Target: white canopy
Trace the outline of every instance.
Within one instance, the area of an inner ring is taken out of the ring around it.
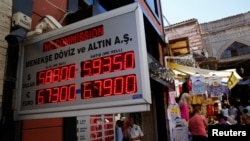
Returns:
[[[202,75],[206,78],[213,77],[221,77],[222,79],[222,83],[226,84],[230,90],[232,88],[240,81],[238,80],[242,79],[236,71],[236,69],[231,69],[219,71],[203,69],[192,67],[176,64],[177,63],[168,62],[166,67],[173,71],[175,75],[194,75],[198,73],[198,74]]]

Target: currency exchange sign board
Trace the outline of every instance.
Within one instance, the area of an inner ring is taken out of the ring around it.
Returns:
[[[132,4],[127,6],[86,19],[26,40],[20,51],[19,74],[18,79],[16,107],[16,119],[27,119],[53,117],[62,117],[84,115],[111,113],[119,112],[148,111],[151,99],[147,55],[144,30],[143,15],[140,8],[137,4]]]

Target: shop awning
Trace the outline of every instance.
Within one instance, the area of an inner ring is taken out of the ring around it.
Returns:
[[[222,83],[223,83],[228,86],[229,89],[231,89],[242,79],[238,73],[237,74],[236,69],[231,69],[218,71],[212,70],[203,69],[192,67],[177,64],[175,63],[169,62],[168,61],[167,66],[170,70],[172,70],[175,75],[194,75],[198,73],[198,74],[202,75],[206,78],[217,76],[215,77],[221,77],[222,79]]]

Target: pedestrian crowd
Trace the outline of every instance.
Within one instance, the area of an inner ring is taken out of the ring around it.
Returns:
[[[221,113],[217,114],[216,119],[217,117],[217,121],[212,121],[210,120],[209,124],[226,125],[250,125],[250,105],[246,106],[238,105],[240,106],[236,107],[232,104],[231,105],[227,104],[224,104],[222,107]]]
[[[202,108],[198,106],[190,105],[189,102],[191,96],[187,93],[183,93],[180,98],[179,102],[180,112],[180,119],[176,117],[175,121],[176,123],[173,132],[174,141],[208,141],[208,125],[250,125],[250,104],[249,104],[245,106],[241,104],[237,105],[231,104],[226,103],[222,105],[222,108],[216,109],[216,114],[212,114],[206,113],[204,115],[204,111],[202,111]],[[184,124],[180,120],[184,120],[186,124]]]
[[[216,114],[212,116],[209,113],[205,114],[200,107],[190,106],[189,102],[191,98],[188,93],[183,93],[179,101],[180,112],[180,116],[177,116],[175,120],[175,126],[173,130],[173,137],[174,141],[208,141],[208,125],[250,125],[250,104],[246,106],[241,105],[237,106],[230,104],[223,104],[221,109]],[[135,124],[133,117],[128,117],[128,119],[123,121],[118,119],[116,122],[116,141],[141,141],[144,137],[143,131],[139,125]]]

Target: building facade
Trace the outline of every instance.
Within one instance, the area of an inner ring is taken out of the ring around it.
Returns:
[[[0,86],[1,84],[0,93],[0,102],[2,106],[3,92],[3,87],[5,75],[6,61],[7,53],[7,49],[8,45],[4,38],[5,38],[5,36],[9,34],[11,22],[12,10],[12,1],[0,1],[1,7],[1,16],[2,14],[1,23],[1,35],[0,39],[1,43],[0,47],[1,53],[0,59],[1,61],[0,80]]]
[[[169,42],[167,50],[170,50],[170,56],[181,57],[187,55],[191,55],[194,60],[196,65],[192,65],[194,61],[187,59],[175,59],[176,63],[211,70],[215,70],[236,69],[237,73],[243,78],[232,90],[232,103],[241,103],[245,104],[249,103],[249,88],[248,84],[249,76],[249,48],[250,50],[249,41],[249,12],[244,13],[205,23],[198,23],[197,19],[192,19],[171,25],[170,25],[165,28]]]
[[[202,38],[199,24],[197,20],[198,19],[192,19],[185,21],[171,25],[165,27],[167,34],[166,36],[168,40],[168,45],[165,52],[166,56],[179,57],[177,56],[185,58],[184,57],[186,56],[193,55],[195,56],[195,60],[189,59],[191,58],[185,59],[175,59],[175,60],[184,65],[193,66],[195,65],[194,61],[197,61],[203,59],[203,58],[204,57],[200,56],[202,51],[203,53],[204,48],[202,44]]]
[[[208,54],[210,58],[215,58],[216,62],[215,65],[217,70],[230,69],[236,69],[237,73],[243,78],[232,90],[232,98],[231,102],[236,104],[240,102],[245,105],[250,103],[250,98],[248,82],[250,74],[249,71],[249,56],[250,50],[249,37],[250,13],[248,12],[228,17],[214,21],[206,23],[200,23],[200,27],[202,38],[202,42],[204,47]]]

